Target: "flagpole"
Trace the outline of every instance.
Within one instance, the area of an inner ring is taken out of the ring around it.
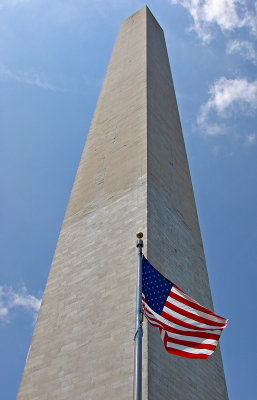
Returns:
[[[133,394],[133,400],[142,400],[142,338],[143,334],[142,325],[142,257],[143,239],[142,241],[143,233],[138,231],[137,236],[137,241],[136,245],[138,249],[137,279],[136,298],[136,304],[135,325],[134,348],[134,371]]]

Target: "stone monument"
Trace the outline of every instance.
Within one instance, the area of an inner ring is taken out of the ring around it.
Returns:
[[[137,256],[135,244],[137,230],[144,232],[144,252],[149,260],[159,271],[207,308],[213,308],[203,248],[189,170],[163,31],[147,7],[143,8],[122,23],[113,51],[87,138],[61,230],[18,394],[18,400],[117,400],[132,400],[133,382],[133,349]],[[144,321],[143,354],[143,400],[227,400],[227,392],[219,347],[208,360],[191,360],[168,354],[164,348],[159,332]]]

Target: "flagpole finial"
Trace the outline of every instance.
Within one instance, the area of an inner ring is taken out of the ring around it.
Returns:
[[[141,232],[139,232],[135,235],[137,236],[137,240],[136,247],[140,247],[142,251],[143,243],[143,239],[142,241],[143,235],[143,233]]]

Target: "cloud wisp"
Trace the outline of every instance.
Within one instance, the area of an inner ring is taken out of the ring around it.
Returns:
[[[245,144],[247,145],[245,146],[250,146],[254,144],[256,140],[256,134],[249,134],[250,135],[247,135]]]
[[[25,84],[36,86],[42,89],[53,91],[60,91],[60,89],[59,89],[46,80],[42,79],[38,73],[28,74],[29,73],[19,72],[15,72],[3,65],[0,65],[0,79],[5,80],[12,80],[20,83]]]
[[[245,59],[250,61],[256,65],[257,63],[257,54],[252,43],[248,41],[232,40],[228,42],[227,47],[227,53],[230,54],[238,54],[242,56]]]
[[[20,289],[16,291],[10,286],[0,286],[0,322],[8,322],[10,318],[10,314],[13,309],[19,309],[28,312],[32,314],[34,320],[35,320],[41,304],[41,300],[34,296],[29,294],[26,288],[23,284]]]
[[[256,13],[257,3],[255,3],[255,9],[251,9],[246,0],[174,0],[170,0],[171,4],[179,4],[185,8],[190,14],[193,20],[193,24],[191,29],[195,30],[200,39],[204,42],[209,42],[213,37],[215,27],[219,27],[223,31],[232,31],[238,28],[247,28],[251,34],[257,36],[257,26]]]
[[[212,121],[213,116],[225,119],[230,117],[235,114],[248,115],[257,109],[257,80],[250,82],[245,78],[239,79],[228,79],[225,77],[220,77],[210,88],[208,101],[201,106],[197,120],[198,126],[205,135],[216,135],[228,133],[228,130],[224,124],[214,123]]]

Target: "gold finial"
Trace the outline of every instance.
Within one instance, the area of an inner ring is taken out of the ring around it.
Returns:
[[[142,239],[143,237],[143,233],[142,232],[138,232],[136,235],[138,239]]]

